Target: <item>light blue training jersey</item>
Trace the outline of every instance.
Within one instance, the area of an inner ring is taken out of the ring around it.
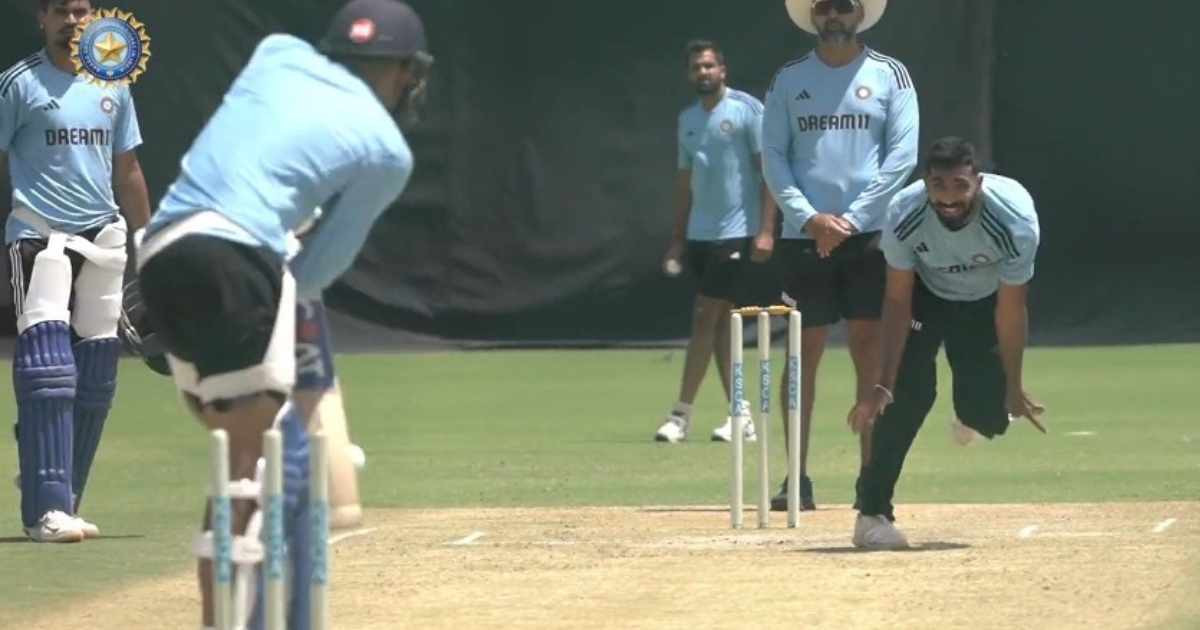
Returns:
[[[100,87],[81,76],[65,72],[54,65],[46,52],[42,50],[20,61],[0,75],[0,151],[7,154],[13,207],[25,207],[43,218],[56,230],[75,234],[112,222],[118,210],[112,186],[114,156],[133,150],[143,142],[132,97],[127,86]],[[11,215],[6,224],[5,239],[8,244],[18,239],[39,238],[38,232]]]
[[[678,169],[691,172],[692,205],[687,228],[687,240],[710,241],[754,236],[759,229],[762,200],[762,176],[755,159],[762,151],[761,139],[763,106],[759,100],[744,92],[726,87],[725,95],[712,111],[707,111],[699,101],[683,111],[678,118]]]
[[[902,270],[914,270],[930,291],[942,298],[955,301],[976,301],[995,293],[1001,284],[1022,285],[1032,280],[1040,235],[1039,224],[1033,200],[1024,187],[1015,180],[992,174],[984,174],[981,201],[966,226],[956,231],[945,228],[928,199],[924,181],[919,181],[902,190],[893,200],[880,244],[890,267]]]
[[[904,186],[917,163],[919,136],[919,111],[917,94],[907,69],[898,61],[865,47],[861,55],[848,65],[833,69],[820,60],[815,51],[783,66],[773,81],[766,100],[763,128],[763,158],[765,179],[780,208],[784,222],[783,237],[797,239],[812,238],[802,228],[818,212],[843,216],[861,232],[879,231],[892,196]]]
[[[165,227],[204,210],[215,210],[242,230],[215,229],[203,233],[254,246],[264,246],[285,258],[288,235],[314,217],[319,206],[322,210],[319,220],[290,266],[301,296],[314,299],[352,265],[378,216],[403,192],[413,169],[412,154],[396,123],[366,83],[304,41],[288,35],[271,35],[263,40],[181,162],[181,172],[165,196],[147,228],[147,239]]]

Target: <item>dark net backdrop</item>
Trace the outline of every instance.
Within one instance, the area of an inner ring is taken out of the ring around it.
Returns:
[[[409,342],[640,343],[686,336],[693,284],[663,277],[658,267],[671,226],[675,115],[693,98],[684,80],[683,42],[692,37],[714,37],[726,47],[732,85],[761,97],[777,67],[811,49],[812,40],[792,27],[780,0],[740,5],[712,2],[414,0],[426,20],[437,64],[426,119],[407,134],[419,161],[410,189],[379,222],[353,270],[326,294],[343,338],[384,346]],[[1124,16],[1076,14],[1097,7],[1082,0],[1052,3],[1011,0],[894,0],[883,22],[866,36],[871,45],[907,63],[921,96],[923,144],[949,133],[972,137],[1002,172],[1024,181],[1038,200],[1045,237],[1033,299],[1034,340],[1099,343],[1200,339],[1200,254],[1190,245],[1200,231],[1200,213],[1185,195],[1198,174],[1194,152],[1194,39],[1152,29],[1128,34]],[[146,142],[139,153],[155,201],[175,177],[178,160],[262,35],[282,30],[313,39],[340,3],[330,0],[126,0],[116,6],[135,13],[149,29],[154,54],[148,74],[133,87]],[[0,59],[13,63],[39,46],[32,0],[0,0]],[[1179,11],[1195,13],[1192,3],[1176,0]],[[751,288],[769,294],[769,278]]]

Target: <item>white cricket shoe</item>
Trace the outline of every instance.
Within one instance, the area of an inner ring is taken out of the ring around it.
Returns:
[[[27,536],[35,542],[48,543],[69,543],[80,542],[84,540],[85,535],[74,517],[60,511],[55,510],[46,513],[35,526],[23,529]]]
[[[955,417],[950,424],[952,437],[955,443],[960,446],[967,446],[979,440],[984,440],[983,436],[972,428],[962,423],[960,419]]]
[[[871,550],[892,550],[905,549],[909,547],[906,536],[886,517],[879,515],[867,515],[859,514],[856,519],[854,535],[852,541],[855,547]]]
[[[739,406],[739,414],[741,418],[743,426],[743,438],[745,442],[757,442],[757,436],[748,400],[742,400]],[[712,441],[732,442],[732,416],[728,416],[723,424],[714,430],[711,437]]]
[[[351,443],[347,445],[347,450],[349,459],[356,471],[360,471],[364,469],[366,465],[366,456],[364,450],[356,444]]]
[[[659,442],[676,443],[686,440],[689,425],[689,421],[687,417],[676,412],[671,412],[666,417],[665,421],[658,429],[655,435],[655,440]]]
[[[85,538],[98,538],[100,535],[100,531],[97,525],[77,516],[72,517],[76,522],[77,527],[82,531]],[[21,490],[21,476],[18,472],[13,479],[14,484],[18,490]]]
[[[83,533],[85,539],[92,539],[99,538],[101,533],[97,525],[88,521],[77,515],[73,517],[77,526]]]

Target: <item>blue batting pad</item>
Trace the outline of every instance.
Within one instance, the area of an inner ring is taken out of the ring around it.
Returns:
[[[75,346],[75,359],[78,373],[74,415],[73,484],[75,495],[74,510],[78,510],[99,444],[105,421],[111,408],[116,388],[117,367],[121,345],[117,338],[82,341]]]
[[[72,514],[73,405],[76,393],[76,372],[68,323],[60,321],[48,321],[35,324],[18,337],[13,360],[13,381],[18,410],[18,450],[20,463],[22,500],[22,519],[25,527],[33,527],[45,513],[54,510]]]
[[[309,442],[307,433],[301,423],[301,419],[294,408],[282,419],[280,428],[283,435],[283,459],[286,539],[292,568],[289,578],[291,583],[288,611],[288,630],[308,630],[311,624],[309,588],[313,567],[310,523],[309,466]]]

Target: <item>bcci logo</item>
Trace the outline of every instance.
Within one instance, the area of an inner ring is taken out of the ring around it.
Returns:
[[[113,84],[126,85],[135,82],[146,70],[150,55],[150,39],[145,30],[145,26],[131,14],[117,9],[101,10],[91,14],[80,23],[71,41],[71,57],[77,73],[86,72],[88,80],[103,87]]]

